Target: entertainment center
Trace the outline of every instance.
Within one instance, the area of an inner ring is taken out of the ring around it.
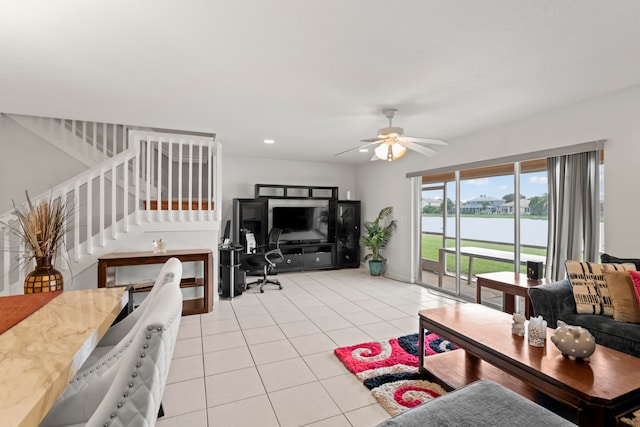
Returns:
[[[270,229],[275,227],[283,230],[280,239],[280,249],[286,259],[275,268],[278,272],[360,267],[360,201],[338,200],[338,187],[277,185],[255,184],[255,198],[251,199],[238,198],[233,200],[233,241],[246,247],[246,233],[253,233],[258,245],[265,244]]]

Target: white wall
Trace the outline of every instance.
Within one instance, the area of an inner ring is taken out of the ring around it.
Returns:
[[[30,196],[36,196],[48,190],[53,186],[66,180],[86,170],[85,166],[68,155],[29,131],[23,128],[4,115],[0,114],[0,146],[2,154],[0,158],[0,214],[6,213],[12,209],[12,198],[18,203],[25,201],[24,191],[28,189]]]
[[[359,195],[356,190],[356,167],[352,165],[312,162],[306,162],[278,160],[225,155],[223,146],[223,166],[222,177],[223,186],[222,213],[223,223],[232,217],[232,199],[237,198],[253,198],[255,194],[255,184],[277,184],[339,187],[339,198],[346,199],[346,192],[351,191],[351,200],[359,200]]]
[[[398,221],[398,230],[385,253],[388,259],[388,275],[403,280],[411,278],[411,258],[410,207],[411,187],[405,173],[554,148],[606,138],[605,152],[605,251],[619,257],[640,257],[638,222],[640,207],[637,186],[640,181],[640,169],[637,164],[640,154],[640,121],[637,116],[640,109],[640,85],[629,89],[589,100],[522,120],[489,129],[449,141],[449,147],[438,147],[439,153],[432,157],[426,157],[410,153],[398,162],[376,162],[360,166],[357,175],[357,194],[363,201],[363,219],[371,220],[381,208],[389,205],[394,207],[394,216]]]

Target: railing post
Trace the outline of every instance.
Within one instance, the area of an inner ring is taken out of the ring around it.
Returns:
[[[216,143],[216,151],[215,155],[216,159],[215,180],[216,189],[214,197],[215,203],[216,221],[222,221],[222,203],[221,205],[222,197],[222,147],[220,143]]]
[[[169,221],[173,221],[173,208],[172,204],[173,200],[173,169],[172,165],[173,161],[172,155],[173,151],[173,146],[175,142],[173,138],[170,138],[168,144],[168,163],[167,178],[168,184],[167,189],[168,211],[167,215]],[[178,200],[178,204],[180,204],[180,200]]]

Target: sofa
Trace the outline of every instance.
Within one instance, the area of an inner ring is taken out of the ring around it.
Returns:
[[[470,427],[534,427],[545,426],[570,427],[575,425],[560,416],[500,385],[488,380],[480,380],[473,383],[415,407],[381,423],[376,427],[412,427],[435,426]]]
[[[596,314],[578,314],[574,297],[569,280],[565,279],[557,282],[539,285],[528,290],[535,316],[541,316],[546,320],[549,327],[556,328],[558,319],[568,324],[581,326],[590,331],[598,344],[635,356],[640,358],[640,324],[616,321],[613,317]]]

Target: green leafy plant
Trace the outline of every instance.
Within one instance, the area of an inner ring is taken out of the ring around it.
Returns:
[[[385,258],[381,255],[380,250],[386,247],[397,227],[396,220],[389,219],[393,212],[393,207],[385,207],[380,212],[374,221],[366,221],[364,224],[364,232],[360,240],[361,245],[369,249],[372,252],[365,256],[364,261],[370,259],[374,261],[385,261]]]

